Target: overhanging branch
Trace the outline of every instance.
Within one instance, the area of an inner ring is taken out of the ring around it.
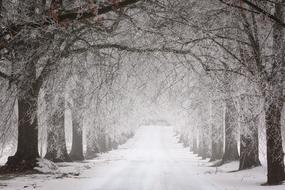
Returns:
[[[252,8],[268,17],[269,18],[273,20],[279,24],[283,27],[285,28],[285,23],[281,20],[275,16],[269,13],[255,4],[251,2],[248,0],[242,0],[243,2]]]
[[[72,50],[70,51],[73,53],[83,53],[91,49],[116,49],[120,51],[125,51],[135,53],[151,53],[155,52],[168,53],[180,54],[181,55],[192,54],[194,53],[190,50],[187,50],[171,48],[167,47],[157,48],[147,48],[131,47],[123,45],[117,44],[108,43],[104,44],[101,44],[91,45],[86,48],[80,48]]]
[[[100,15],[105,14],[112,11],[125,7],[129,5],[134,4],[142,0],[124,0],[122,1],[117,2],[119,3],[115,3],[105,6],[103,6],[99,7],[97,11],[93,11],[91,10],[83,12],[78,11],[78,9],[71,10],[65,11],[59,14],[58,18],[59,22],[69,20],[79,20],[91,18]]]
[[[264,15],[277,23],[281,26],[285,28],[285,23],[281,20],[275,16],[263,9],[257,5],[248,0],[240,0],[244,3],[250,7],[254,10],[255,10],[254,13],[260,13]],[[219,1],[229,6],[243,10],[251,12],[254,12],[251,10],[249,10],[241,6],[237,6],[233,4],[225,2],[224,0],[221,0]]]
[[[58,15],[56,20],[53,21],[58,22],[71,22],[77,20],[82,20],[87,19],[111,12],[125,7],[129,5],[134,4],[143,0],[120,0],[122,1],[112,3],[108,5],[102,5],[97,8],[96,11],[92,10],[87,10],[83,11],[79,8],[78,8],[71,10],[59,11]],[[5,28],[6,29],[1,31],[4,31],[0,33],[0,49],[2,49],[6,47],[9,43],[13,36],[17,35],[23,28],[28,27],[35,28],[39,28],[51,25],[54,24],[50,21],[46,21],[42,23],[29,22],[22,24],[12,24]],[[8,34],[10,41],[5,39]],[[53,20],[53,17],[49,19]]]

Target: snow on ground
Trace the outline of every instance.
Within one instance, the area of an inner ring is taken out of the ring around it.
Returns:
[[[7,190],[18,190],[23,189],[30,190],[34,189],[41,190],[59,190],[63,189],[70,190],[270,190],[280,190],[285,188],[285,185],[268,187],[259,185],[266,181],[266,169],[261,167],[239,172],[230,172],[238,168],[238,163],[230,163],[218,168],[213,167],[209,167],[210,163],[206,160],[199,159],[180,144],[178,144],[171,127],[155,126],[144,126],[139,129],[134,137],[118,149],[102,155],[96,159],[79,163],[65,163],[59,164],[59,172],[54,174],[38,175],[40,174],[17,177],[13,176],[4,176],[0,177],[0,189]]]

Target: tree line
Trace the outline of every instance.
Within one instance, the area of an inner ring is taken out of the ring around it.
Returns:
[[[41,1],[31,0],[17,1],[1,0],[1,7],[1,84],[5,90],[1,91],[4,97],[8,97],[3,110],[9,105],[11,109],[17,109],[17,150],[14,156],[9,157],[4,169],[8,171],[32,169],[40,156],[38,147],[39,131],[39,118],[46,117],[47,129],[47,158],[56,161],[83,160],[82,135],[82,128],[86,119],[86,110],[92,110],[93,118],[87,118],[93,126],[87,136],[92,140],[87,143],[90,155],[97,151],[103,152],[122,143],[130,137],[134,128],[128,128],[123,121],[120,130],[115,130],[108,115],[121,118],[123,113],[134,120],[131,113],[137,112],[133,105],[138,105],[134,97],[144,90],[141,86],[149,79],[148,72],[154,73],[152,69],[162,69],[149,63],[162,61],[172,69],[172,79],[163,68],[160,74],[165,76],[165,80],[155,85],[158,99],[167,94],[167,98],[186,111],[182,119],[190,122],[179,129],[182,134],[181,139],[186,145],[190,143],[193,151],[213,160],[222,159],[222,163],[240,159],[240,169],[261,165],[258,158],[260,126],[265,125],[267,156],[268,184],[278,184],[284,180],[284,159],[281,121],[284,98],[283,90],[284,84],[284,1],[219,0],[215,1],[180,0],[176,2],[143,0],[89,1],[80,0],[68,1],[61,0]],[[71,153],[67,154],[65,142],[64,113],[67,106],[71,109],[73,130],[73,141]],[[136,62],[144,56],[149,58],[142,67],[138,67]],[[42,102],[46,103],[44,115],[39,111]],[[3,123],[7,124],[13,119],[6,119],[3,113]],[[240,152],[236,149],[240,138]]]

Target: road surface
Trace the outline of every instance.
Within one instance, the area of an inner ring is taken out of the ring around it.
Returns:
[[[93,181],[86,184],[86,189],[95,190],[215,190],[215,187],[203,179],[200,179],[193,167],[197,167],[191,158],[190,152],[179,144],[178,144],[171,127],[145,126],[138,130],[134,138],[129,141],[126,145],[120,147],[120,149],[107,156],[108,164],[98,167],[97,172],[94,173]]]
[[[178,144],[171,127],[145,126],[139,129],[134,137],[125,144],[114,150],[99,156],[98,158],[81,163],[64,163],[60,164],[60,172],[55,174],[40,175],[36,174],[13,178],[5,177],[5,180],[0,181],[0,190],[87,190],[270,190],[283,190],[285,186],[261,186],[260,184],[266,180],[266,167],[260,167],[238,172],[229,172],[238,168],[238,162],[226,164],[219,168],[209,167],[209,162],[203,161],[189,152],[188,148],[183,148],[181,144]],[[70,175],[70,171],[81,175]],[[59,177],[66,173],[65,177]]]
[[[205,172],[201,171],[200,165],[201,163],[187,148],[183,148],[181,144],[178,144],[171,127],[155,126],[145,126],[138,129],[135,136],[125,144],[120,146],[119,149],[111,151],[100,156],[96,159],[81,163],[63,163],[59,164],[61,172],[57,174],[37,175],[29,175],[15,178],[7,179],[0,184],[0,189],[7,190],[86,190],[221,190],[225,188],[219,188],[208,180],[209,175],[205,176]],[[69,168],[73,172],[78,170],[81,175],[68,175],[61,177],[62,173],[69,173]]]

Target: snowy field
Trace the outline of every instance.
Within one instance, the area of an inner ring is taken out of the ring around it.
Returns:
[[[233,163],[225,165],[219,168],[209,167],[212,164],[205,160],[199,159],[180,144],[179,145],[171,127],[147,126],[140,128],[132,139],[118,149],[102,155],[96,159],[80,163],[61,163],[59,169],[54,174],[36,175],[1,177],[0,185],[0,189],[7,190],[15,190],[22,189],[29,190],[33,189],[44,190],[59,190],[63,189],[68,190],[260,190],[264,189],[277,190],[285,189],[285,185],[275,186],[261,186],[266,180],[266,168],[261,167],[240,172],[231,172],[238,167],[238,163]]]

